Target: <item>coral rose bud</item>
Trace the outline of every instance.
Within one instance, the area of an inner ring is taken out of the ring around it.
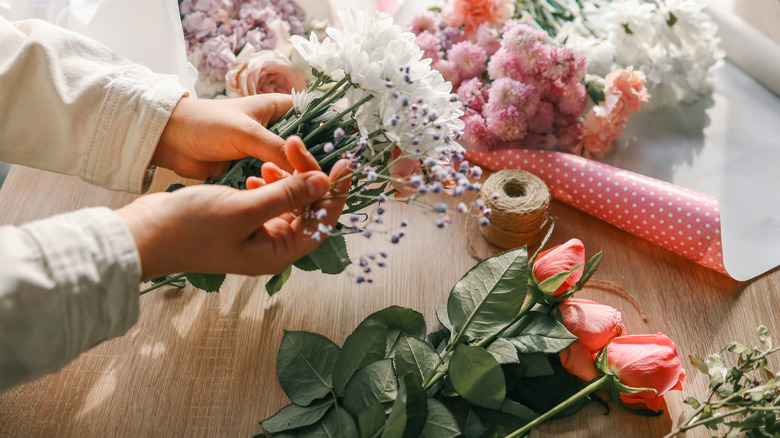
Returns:
[[[599,352],[614,338],[626,333],[626,328],[622,322],[621,313],[617,310],[611,307],[591,300],[573,298],[562,301],[557,307],[563,324],[575,337],[580,338],[578,342],[592,354]]]
[[[534,279],[538,284],[551,277],[559,273],[571,270],[578,264],[583,264],[585,260],[585,252],[583,243],[578,239],[574,238],[561,245],[554,247],[539,254],[533,266],[532,273]],[[571,273],[560,287],[550,294],[551,297],[559,296],[575,284],[582,277],[584,266],[580,266],[577,270]]]
[[[583,381],[587,382],[601,375],[596,368],[594,362],[594,356],[584,345],[581,341],[576,341],[559,353],[562,366],[571,374]]]
[[[657,395],[650,391],[645,391],[634,394],[623,393],[619,394],[622,402],[628,405],[642,405],[653,411],[658,411],[662,403],[664,394],[671,390],[681,390],[681,386],[686,380],[685,372],[675,346],[671,339],[661,333],[653,335],[633,335],[616,337],[607,347],[607,354],[608,366],[622,384],[637,388],[652,388],[656,390]]]

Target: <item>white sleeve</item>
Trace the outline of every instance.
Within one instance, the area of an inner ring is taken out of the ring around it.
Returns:
[[[11,23],[0,17],[0,156],[0,161],[24,165],[80,177],[84,181],[111,189],[139,193],[145,190],[150,179],[150,162],[155,148],[171,113],[182,96],[186,95],[186,89],[171,79],[156,74],[144,67],[126,60],[93,40],[39,20],[33,20]]]
[[[56,216],[17,227],[8,226],[0,227],[0,392],[19,384],[58,370],[86,350],[104,340],[124,334],[137,320],[139,305],[139,283],[141,279],[141,266],[133,237],[120,217],[109,208],[99,207]]]

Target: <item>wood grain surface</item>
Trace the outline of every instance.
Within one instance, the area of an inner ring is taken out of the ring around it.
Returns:
[[[409,221],[408,237],[396,246],[379,234],[370,240],[358,237],[349,241],[352,257],[371,251],[389,250],[389,267],[375,273],[373,285],[355,284],[356,270],[337,276],[296,271],[281,293],[270,299],[262,288],[266,278],[230,276],[221,293],[208,294],[191,289],[162,289],[141,297],[140,320],[125,336],[97,345],[59,372],[0,395],[0,437],[48,436],[53,437],[111,436],[120,437],[172,436],[203,437],[225,436],[248,437],[261,431],[258,423],[289,403],[276,378],[276,355],[285,329],[319,332],[340,345],[357,324],[370,313],[391,305],[407,306],[424,313],[430,331],[436,327],[435,308],[446,302],[450,288],[476,261],[467,250],[469,244],[483,257],[498,252],[483,240],[473,224],[465,224],[462,218],[445,230],[437,230],[433,218],[405,205],[393,205],[388,212],[388,225]],[[558,222],[551,243],[556,245],[576,236],[585,243],[588,255],[604,249],[605,257],[594,278],[617,285],[633,296],[649,319],[645,320],[625,296],[607,286],[587,287],[579,296],[594,299],[621,309],[630,334],[664,332],[675,341],[681,356],[711,353],[732,339],[755,345],[754,327],[763,322],[779,338],[780,276],[776,270],[748,283],[736,282],[555,201],[551,212]],[[75,179],[15,165],[0,193],[0,224],[17,224],[97,204],[117,208],[135,197],[94,187]],[[681,402],[687,396],[704,394],[707,380],[685,360],[688,382],[682,391],[668,394],[663,416],[643,418],[614,408],[606,416],[604,408],[594,403],[575,416],[547,423],[534,432],[534,436],[621,437],[660,437],[669,431],[690,409]],[[159,173],[152,190],[159,190],[178,180],[171,173]],[[702,430],[687,436],[710,436]]]

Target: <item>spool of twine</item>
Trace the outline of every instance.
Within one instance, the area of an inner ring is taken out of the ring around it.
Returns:
[[[540,243],[550,223],[549,213],[550,193],[544,182],[533,174],[519,170],[503,170],[490,175],[486,180],[480,193],[480,197],[492,211],[489,226],[479,228],[486,240],[495,246],[505,249],[516,248],[524,245],[533,246]]]

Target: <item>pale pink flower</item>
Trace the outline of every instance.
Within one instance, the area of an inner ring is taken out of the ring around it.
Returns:
[[[514,106],[527,117],[533,116],[536,110],[539,100],[539,94],[535,87],[510,78],[499,78],[492,83],[489,91],[488,104],[491,108],[489,111],[497,110],[504,107]]]
[[[525,24],[519,23],[511,26],[505,26],[505,30],[502,36],[501,46],[513,55],[520,56],[542,44],[537,33],[533,28]]]
[[[587,93],[584,85],[580,83],[576,83],[564,88],[557,103],[558,108],[563,114],[576,116],[581,114],[585,109],[587,105]]]
[[[476,77],[462,83],[458,89],[457,93],[460,100],[468,108],[478,112],[481,112],[486,101],[483,90],[483,84],[480,79]]]
[[[424,52],[423,58],[430,58],[433,65],[440,60],[440,51],[441,47],[439,39],[432,34],[426,31],[421,33],[415,38],[415,42]]]
[[[410,31],[416,35],[418,35],[424,32],[435,33],[437,29],[436,23],[437,19],[432,13],[428,12],[417,12],[413,17],[409,25]]]
[[[447,53],[448,60],[454,63],[458,70],[460,79],[464,80],[480,76],[486,69],[487,54],[482,47],[469,41],[463,41],[452,46]]]
[[[279,51],[267,50],[255,52],[252,46],[246,46],[239,55],[234,64],[225,76],[226,86],[226,94],[231,97],[247,96],[265,93],[289,93],[293,90],[304,90],[306,86],[306,81],[303,73],[294,67],[290,60]]]
[[[464,129],[464,138],[467,143],[475,149],[484,150],[490,150],[494,147],[493,136],[487,126],[484,118],[479,113],[472,111],[467,111],[463,118],[465,126]]]
[[[511,106],[489,110],[490,102],[485,109],[487,126],[494,135],[501,140],[506,141],[514,141],[522,139],[525,135],[527,131],[527,120],[525,114],[521,112],[518,108]]]
[[[489,77],[494,80],[503,77],[518,78],[522,76],[524,72],[533,71],[521,66],[521,61],[520,57],[514,56],[504,49],[500,49],[491,57],[488,63],[487,70]]]
[[[459,71],[456,65],[452,62],[448,60],[442,59],[433,64],[433,68],[439,71],[442,75],[445,80],[451,82],[454,88],[460,85],[461,80]]]
[[[528,121],[528,128],[529,132],[541,134],[549,131],[552,129],[555,118],[555,108],[553,104],[548,101],[540,101],[537,107],[535,114]]]
[[[645,87],[644,88],[645,78],[644,72],[638,71],[634,71],[632,66],[625,69],[620,69],[609,73],[605,79],[605,98],[607,109],[613,111],[622,104],[627,110],[620,109],[622,113],[629,109],[634,112],[639,112],[642,102],[647,102],[650,96]]]
[[[497,52],[501,46],[501,42],[498,37],[498,33],[492,25],[488,23],[482,23],[479,27],[476,34],[476,42],[485,50],[487,54],[491,56]]]
[[[584,130],[582,125],[576,122],[576,118],[570,125],[557,127],[557,135],[558,143],[557,147],[562,150],[573,153],[578,153]]]

